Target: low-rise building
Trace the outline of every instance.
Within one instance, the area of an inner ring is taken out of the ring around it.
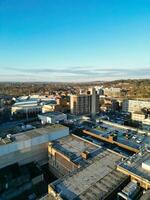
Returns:
[[[138,182],[140,186],[147,190],[148,189],[150,189],[150,152],[143,148],[138,154],[134,154],[134,155],[128,158],[123,161],[120,162],[117,166],[117,170],[125,174],[130,176],[132,180],[134,180]]]
[[[85,165],[71,172],[59,179],[52,183],[48,186],[48,193],[49,193],[46,198],[45,196],[43,199],[52,200],[52,199],[57,200],[73,200],[77,199],[84,200],[91,199],[89,200],[109,199],[113,199],[117,194],[117,190],[123,188],[128,181],[128,176],[116,171],[116,165],[115,163],[119,161],[121,158],[119,154],[116,154],[106,149],[100,149],[102,150],[98,153],[91,152],[89,156],[89,162],[86,157],[82,159],[85,161]],[[76,159],[78,163],[78,158],[76,158]]]
[[[31,115],[35,115],[42,112],[42,105],[37,101],[22,101],[24,102],[20,102],[13,104],[13,105],[11,109],[11,112],[12,116],[21,116],[19,117],[25,116],[27,118]]]
[[[63,113],[59,112],[46,112],[48,113],[39,114],[38,117],[41,121],[42,124],[48,124],[46,123],[55,124],[55,123],[64,122],[66,119],[67,121],[67,115]]]
[[[57,102],[54,100],[49,100],[51,101],[43,102],[42,105],[42,113],[50,112],[54,112],[56,109]]]
[[[100,153],[101,149],[101,148],[75,135],[70,135],[63,138],[57,140],[53,142],[49,143],[48,149],[49,161],[49,165],[50,171],[52,171],[53,172],[55,176],[60,177],[85,165],[89,162],[90,162],[88,159],[92,158],[93,155],[97,153]]]

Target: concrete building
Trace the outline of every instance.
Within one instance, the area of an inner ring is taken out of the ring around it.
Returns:
[[[49,157],[49,168],[59,179],[48,185],[48,194],[40,200],[88,200],[86,199],[97,200],[101,199],[105,200],[116,199],[119,197],[119,199],[135,199],[141,192],[141,187],[147,190],[150,188],[150,155],[148,145],[145,149],[144,146],[148,137],[144,136],[136,135],[135,131],[129,130],[129,128],[123,130],[122,126],[117,127],[112,125],[102,123],[96,128],[82,131],[87,135],[82,138],[73,134],[49,143],[48,151]],[[122,152],[127,150],[133,153],[131,154],[122,154]],[[142,143],[136,142],[140,139],[137,137],[143,137]],[[105,147],[106,142],[109,147],[111,150]],[[116,151],[116,144],[117,149],[121,148],[121,151]],[[112,143],[113,148],[110,147]]]
[[[148,108],[146,109],[150,108],[150,101],[135,100],[131,100],[125,99],[122,104],[122,111],[125,112],[139,112],[142,110],[140,109],[146,108]]]
[[[87,114],[91,114],[92,116],[96,114],[98,111],[99,113],[99,95],[97,95],[96,90],[93,88],[92,88],[86,93],[88,94],[71,95],[70,100],[70,109],[72,114],[78,115]]]
[[[33,95],[35,96],[27,96],[19,97],[13,105],[11,109],[11,113],[13,116],[17,116],[22,117],[22,116],[26,117],[30,117],[30,115],[36,115],[42,112],[43,113],[48,112],[55,111],[55,108],[57,103],[55,99],[52,99],[45,97],[37,95]]]
[[[118,155],[106,149],[102,149],[99,153],[92,156],[92,151],[89,159],[89,163],[86,164],[87,159],[82,158],[85,162],[85,165],[74,171],[66,175],[52,183],[48,186],[48,192],[49,194],[45,197],[42,199],[53,200],[51,199],[58,200],[73,200],[77,199],[84,200],[91,199],[89,200],[109,199],[113,199],[116,194],[117,196],[116,192],[119,188],[123,188],[128,181],[128,176],[116,171],[116,167],[115,163],[119,161],[121,157],[120,157],[119,153]]]
[[[62,96],[56,99],[57,103],[56,108],[55,106],[55,111],[64,112],[65,112],[69,111],[70,107],[70,97],[68,96]]]
[[[49,101],[40,103],[42,104],[42,113],[50,112],[54,112],[56,107],[57,103],[55,100],[51,100]]]
[[[41,121],[42,124],[47,124],[48,123],[53,124],[61,122],[67,120],[67,115],[63,113],[59,112],[46,112],[48,113],[39,114],[38,117]]]
[[[70,100],[70,108],[71,114],[79,115],[84,114],[89,114],[90,112],[91,97],[88,95],[83,94],[81,95],[71,95]]]
[[[144,140],[140,140],[140,143],[135,142],[138,140],[131,140],[132,135],[135,135],[127,132],[128,131],[121,130],[121,129],[110,126],[104,124],[96,128],[83,130],[83,133],[89,136],[97,139],[108,144],[113,145],[115,146],[134,153],[140,152],[139,151],[142,146],[144,142]]]
[[[142,122],[145,120],[146,116],[143,112],[134,112],[131,114],[131,118],[133,121]]]
[[[10,165],[14,163],[19,163],[17,164],[21,165],[34,161],[34,162],[38,162],[40,165],[44,164],[48,162],[48,144],[49,142],[68,135],[69,134],[69,130],[68,128],[61,125],[54,125],[52,126],[47,126],[40,128],[35,129],[28,131],[15,134],[9,137],[4,138],[4,139],[0,138],[0,168],[2,168],[8,165]]]
[[[143,148],[138,154],[134,154],[134,155],[128,158],[123,161],[120,162],[117,166],[117,170],[125,174],[130,176],[132,181],[133,180],[134,180],[138,182],[141,187],[147,190],[150,189],[150,155],[149,151],[148,151]]]
[[[56,177],[61,177],[66,174],[79,168],[82,166],[84,166],[91,161],[87,160],[95,154],[98,153],[103,149],[96,145],[75,135],[70,135],[63,138],[57,140],[53,142],[49,143],[48,149],[49,161],[49,167],[50,169]]]
[[[99,97],[96,92],[95,88],[90,88],[89,91],[91,95],[91,114],[94,118],[95,114],[99,111],[98,108],[99,110],[98,104],[99,106]]]

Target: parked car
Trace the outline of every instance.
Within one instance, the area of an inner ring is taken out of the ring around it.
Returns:
[[[133,135],[132,139],[136,139],[138,136],[137,135]]]
[[[143,139],[139,138],[135,141],[139,144],[143,141],[141,140]]]

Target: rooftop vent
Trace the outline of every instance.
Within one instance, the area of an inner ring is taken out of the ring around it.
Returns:
[[[82,158],[86,159],[86,161],[89,157],[89,152],[87,151],[83,151],[81,154]]]

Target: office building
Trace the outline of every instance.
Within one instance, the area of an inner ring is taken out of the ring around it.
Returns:
[[[0,98],[0,107],[1,109],[4,105],[4,99]]]

